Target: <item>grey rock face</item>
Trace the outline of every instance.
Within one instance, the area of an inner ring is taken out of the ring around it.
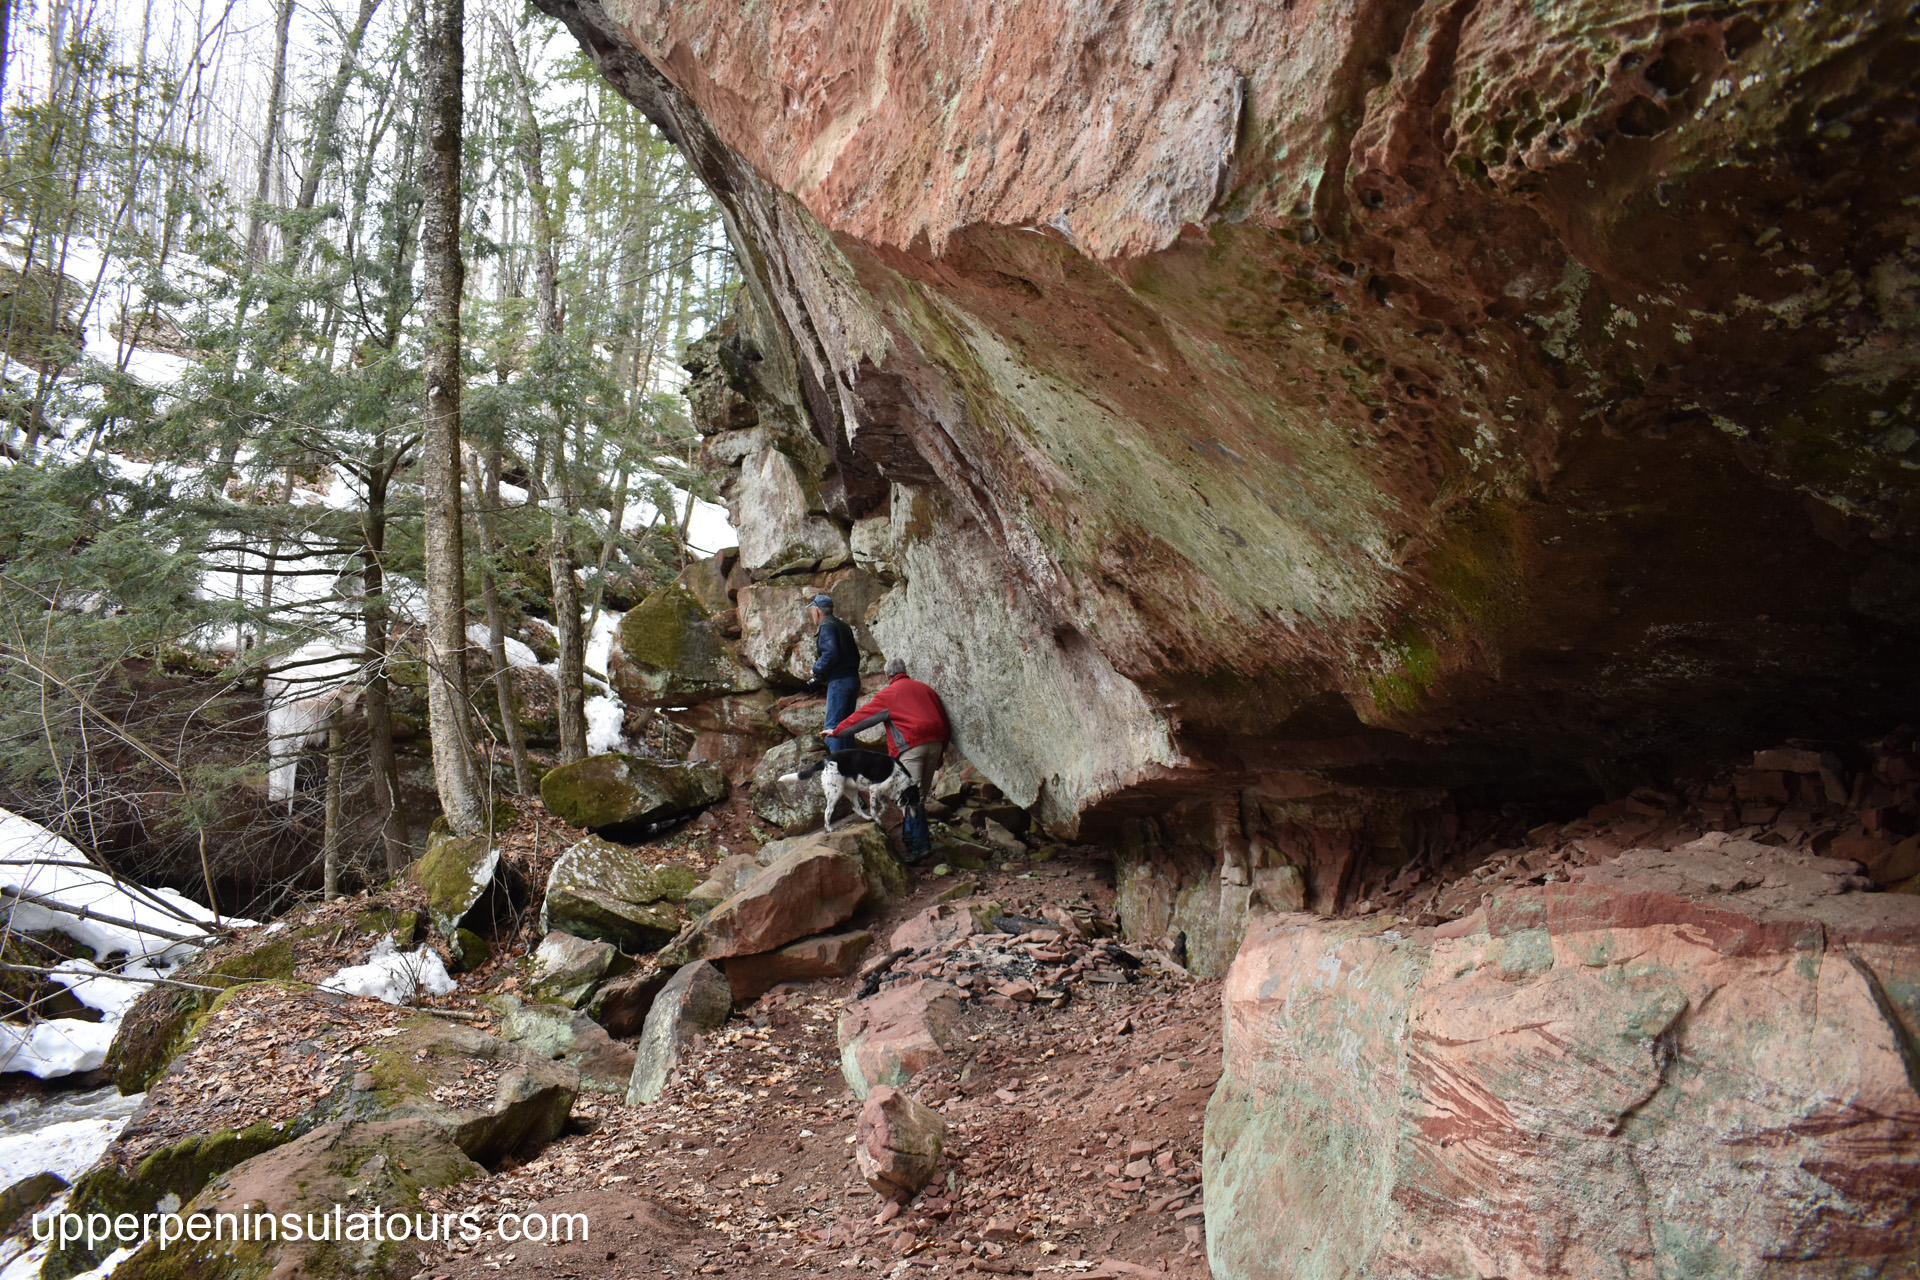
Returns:
[[[651,865],[630,849],[591,836],[563,852],[550,873],[542,913],[543,928],[612,943],[633,954],[657,949],[677,933],[681,922],[677,905],[698,884],[697,872],[672,864]]]
[[[697,1034],[723,1025],[732,1010],[731,989],[726,977],[715,965],[703,960],[683,966],[659,993],[647,1017],[627,1093],[627,1105],[634,1106],[655,1101],[669,1084]]]

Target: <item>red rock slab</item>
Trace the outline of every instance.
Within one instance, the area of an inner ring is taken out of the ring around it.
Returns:
[[[861,930],[805,938],[772,952],[755,955],[730,957],[723,964],[736,1007],[750,1002],[778,984],[846,976],[854,972],[873,939],[871,932]]]
[[[872,997],[848,1004],[841,1014],[839,1029],[843,1074],[855,1095],[864,1099],[878,1085],[903,1086],[918,1073],[944,1060],[952,1024],[959,1014],[963,993],[956,988],[938,981],[922,980],[891,988]]]

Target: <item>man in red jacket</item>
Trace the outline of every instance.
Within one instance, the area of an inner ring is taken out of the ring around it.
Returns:
[[[849,741],[853,735],[877,724],[885,724],[889,752],[897,757],[922,791],[942,763],[951,729],[939,695],[930,686],[908,677],[903,659],[892,658],[884,666],[890,681],[864,704],[828,732]]]

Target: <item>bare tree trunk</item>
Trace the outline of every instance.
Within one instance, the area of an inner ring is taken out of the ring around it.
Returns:
[[[366,32],[381,0],[360,0],[355,24],[348,33],[335,74],[315,113],[313,129],[304,159],[305,165],[300,187],[293,205],[295,212],[306,213],[314,207],[322,177],[338,151],[336,137],[339,115]],[[283,265],[289,270],[295,268],[309,232],[297,219],[288,231],[282,255]]]
[[[339,850],[342,832],[341,794],[344,769],[344,737],[341,710],[337,699],[328,717],[327,768],[324,797],[323,854],[323,897],[329,901],[339,897]]]
[[[550,499],[553,504],[550,530],[549,561],[556,635],[559,647],[557,713],[562,762],[573,763],[588,755],[584,700],[584,635],[571,520],[574,504],[573,474],[568,465],[564,425],[555,405],[548,408],[552,435]],[[513,40],[496,13],[494,18],[513,83],[521,127],[516,147],[532,202],[536,282],[536,308],[543,337],[558,340],[566,326],[559,304],[553,224],[543,166],[543,147],[525,76]]]
[[[465,273],[460,251],[463,40],[464,0],[434,0],[430,13],[423,104],[429,142],[422,170],[423,314],[426,336],[422,369],[426,404],[420,473],[425,494],[424,537],[428,701],[436,787],[449,825],[457,836],[487,831],[489,820],[472,756],[467,703],[467,651],[460,446],[461,355],[460,308]]]
[[[564,764],[586,759],[588,752],[584,701],[584,637],[580,592],[572,543],[571,500],[572,489],[565,463],[565,452],[558,432],[554,442],[555,499],[558,504],[552,520],[549,548],[549,568],[553,589],[553,609],[559,654],[557,665],[557,710],[559,741]]]
[[[369,761],[377,806],[383,814],[382,835],[387,871],[395,875],[410,862],[409,834],[401,803],[387,668],[389,645],[383,565],[387,492],[394,461],[385,456],[385,440],[379,440],[378,454],[369,469],[368,503],[363,525],[362,570],[364,590],[363,613],[366,717],[370,734]]]
[[[482,558],[481,583],[488,628],[490,632],[489,647],[496,698],[514,769],[516,793],[523,795],[535,795],[516,694],[504,644],[504,616],[491,563]],[[475,513],[476,528],[485,551],[489,556],[500,546],[492,531],[491,513],[499,508],[500,456],[497,447],[487,450],[484,477],[475,473],[473,487],[479,499]]]
[[[264,136],[258,160],[255,205],[249,216],[247,234],[247,261],[250,266],[259,266],[264,250],[262,240],[264,229],[262,209],[270,197],[275,170],[281,120],[284,112],[288,44],[295,0],[279,0],[276,16],[277,34],[276,51],[268,98]]]
[[[630,475],[629,468],[623,465],[619,470],[609,525],[598,555],[592,604],[585,632],[590,637],[603,607],[608,566],[612,552],[621,534]]]

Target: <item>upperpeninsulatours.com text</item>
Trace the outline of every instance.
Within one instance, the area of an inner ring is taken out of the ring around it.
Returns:
[[[231,1241],[235,1242],[452,1241],[456,1236],[471,1245],[487,1234],[476,1209],[459,1214],[387,1213],[378,1209],[350,1212],[337,1204],[328,1212],[313,1214],[256,1212],[220,1213],[79,1214],[67,1213],[36,1215],[31,1224],[33,1239],[44,1244],[56,1241],[63,1247],[83,1242],[92,1250],[104,1244],[125,1249],[156,1240],[162,1250],[180,1242]],[[498,1216],[491,1232],[498,1240],[565,1243],[590,1239],[587,1214],[508,1214]]]

